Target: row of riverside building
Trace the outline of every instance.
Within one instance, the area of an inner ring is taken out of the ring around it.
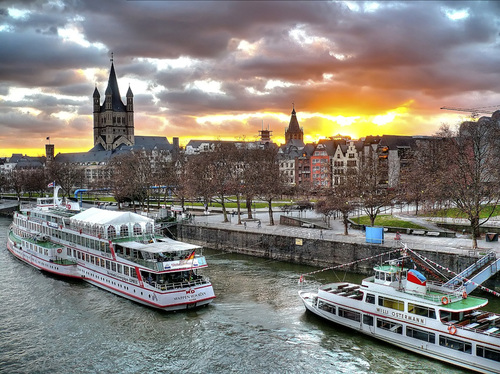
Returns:
[[[238,147],[254,148],[277,147],[280,167],[290,185],[318,188],[326,188],[338,185],[349,168],[358,168],[369,157],[375,156],[384,171],[378,184],[382,187],[395,187],[398,183],[401,168],[406,165],[408,152],[421,137],[388,135],[378,136],[370,136],[357,140],[339,135],[313,143],[304,144],[304,131],[299,124],[294,106],[289,125],[285,130],[285,144],[280,146],[274,144],[271,139],[271,130],[263,128],[259,133],[259,140],[252,142],[232,142]],[[96,86],[93,95],[93,129],[94,147],[87,152],[55,154],[55,144],[46,144],[46,157],[30,157],[15,153],[9,158],[0,159],[0,172],[7,172],[17,169],[26,169],[44,167],[46,163],[55,162],[71,164],[85,169],[85,183],[89,186],[95,181],[105,176],[105,166],[114,156],[133,151],[144,151],[156,159],[160,158],[169,159],[174,153],[183,152],[187,157],[204,152],[212,151],[220,140],[190,140],[183,151],[179,146],[179,139],[174,137],[171,144],[166,137],[136,135],[134,128],[134,96],[130,86],[126,94],[126,104],[122,102],[118,86],[113,60],[111,60],[111,67],[107,86],[102,104],[100,94]]]

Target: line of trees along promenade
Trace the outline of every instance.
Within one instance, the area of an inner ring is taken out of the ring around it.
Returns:
[[[480,118],[477,122],[465,121],[455,128],[443,125],[435,136],[418,140],[414,148],[407,151],[399,169],[399,185],[395,188],[383,188],[379,182],[386,178],[383,160],[374,152],[366,157],[361,165],[342,176],[341,183],[331,188],[313,190],[306,185],[294,186],[287,184],[285,175],[280,171],[277,148],[253,149],[238,148],[232,142],[218,142],[213,151],[187,157],[182,153],[177,153],[168,158],[158,157],[142,152],[131,152],[114,157],[107,165],[103,177],[97,180],[89,189],[108,189],[119,205],[126,202],[137,201],[148,211],[151,198],[159,202],[168,198],[175,199],[183,208],[187,200],[199,199],[207,206],[212,202],[220,203],[225,222],[229,221],[227,203],[236,201],[238,221],[240,225],[243,212],[252,219],[252,203],[257,200],[267,202],[270,224],[274,225],[272,203],[279,199],[294,200],[316,200],[316,210],[328,218],[334,214],[341,214],[347,236],[348,232],[348,218],[356,211],[363,210],[373,225],[377,216],[383,208],[395,203],[406,203],[416,207],[416,215],[420,210],[456,208],[469,220],[473,241],[472,247],[476,248],[481,226],[490,219],[500,201],[500,119],[493,116]],[[10,175],[1,175],[0,186],[3,192],[14,191],[19,197],[23,194],[47,193],[47,184],[53,181],[62,186],[63,193],[68,196],[84,183],[84,170],[74,165],[53,162],[47,164],[46,169],[14,170]],[[331,167],[326,171],[327,177],[332,178]],[[162,189],[154,186],[167,186]]]

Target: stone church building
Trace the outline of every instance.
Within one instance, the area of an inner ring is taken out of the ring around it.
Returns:
[[[113,151],[122,145],[131,146],[135,145],[134,136],[134,114],[133,93],[129,86],[126,96],[126,105],[122,102],[120,94],[113,62],[112,60],[111,69],[103,103],[100,105],[100,94],[96,86],[93,95],[93,121],[94,143],[94,150],[101,146],[102,150]]]

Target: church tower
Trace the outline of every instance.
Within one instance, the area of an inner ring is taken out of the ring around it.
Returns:
[[[96,86],[93,95],[94,138],[94,149],[100,145],[104,150],[111,151],[116,149],[121,145],[129,146],[134,145],[134,119],[133,94],[129,86],[126,96],[127,105],[124,105],[121,99],[112,57],[111,60],[111,68],[103,104],[100,106],[100,94]]]
[[[286,128],[285,133],[285,143],[286,145],[289,141],[293,139],[297,139],[303,141],[303,128],[300,127],[297,119],[295,110],[293,104],[293,110],[292,110],[290,122],[288,128]]]

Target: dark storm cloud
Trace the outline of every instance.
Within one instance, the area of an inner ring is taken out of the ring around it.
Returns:
[[[430,115],[451,99],[462,105],[474,105],[467,99],[473,97],[483,102],[500,97],[497,83],[500,70],[499,20],[500,8],[497,2],[406,1],[402,2],[380,1],[377,6],[372,2],[281,1],[66,1],[61,3],[38,1],[3,1],[0,5],[0,96],[0,129],[18,126],[60,129],[82,129],[92,112],[91,96],[96,84],[102,96],[107,85],[110,51],[114,52],[115,68],[121,87],[137,78],[147,87],[144,92],[130,84],[135,96],[136,126],[140,129],[155,128],[178,136],[230,132],[234,135],[247,131],[252,136],[260,126],[259,112],[280,112],[289,115],[292,101],[304,112],[354,116],[377,115],[401,106],[412,107],[417,115]],[[257,119],[246,122],[232,121],[221,124],[199,124],[193,117],[220,114],[226,115],[255,113]],[[78,30],[90,46],[61,38],[68,29]],[[16,88],[32,88],[37,92],[16,101],[7,97]],[[196,81],[220,83],[220,93],[205,92],[195,85]],[[52,118],[58,112],[78,112],[80,117],[65,122]],[[178,61],[165,69],[147,59],[170,59]],[[18,114],[32,106],[43,113],[38,116]],[[460,10],[467,13],[466,17],[452,21],[449,15]],[[93,78],[80,72],[87,68],[95,69]],[[20,17],[13,8],[31,11]],[[401,122],[402,129],[410,128],[407,122]]]

